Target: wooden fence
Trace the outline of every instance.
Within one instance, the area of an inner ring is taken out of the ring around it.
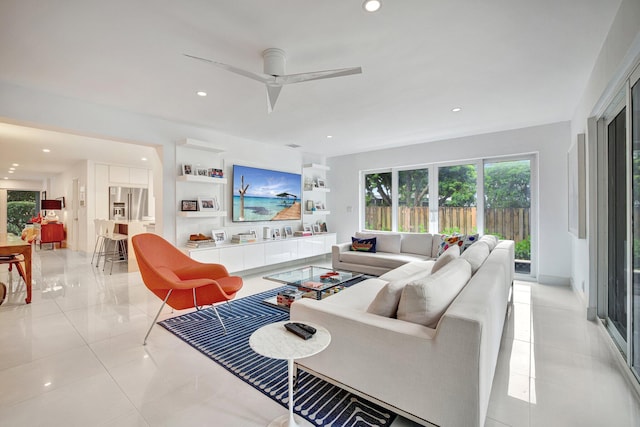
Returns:
[[[530,208],[499,208],[499,209],[485,209],[485,223],[484,228],[486,234],[496,234],[505,239],[510,239],[518,242],[529,236],[531,232],[530,225]],[[438,211],[440,230],[459,229],[461,233],[469,234],[477,231],[476,213],[476,207],[440,207]],[[398,214],[398,230],[404,232],[435,232],[428,229],[429,223],[429,207],[400,207]],[[392,226],[391,217],[391,207],[372,206],[365,209],[365,223],[367,229],[380,230],[391,230]]]

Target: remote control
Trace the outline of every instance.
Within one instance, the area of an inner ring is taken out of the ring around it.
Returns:
[[[307,325],[303,323],[299,323],[295,322],[296,325],[301,328],[312,334],[312,335],[316,333],[316,329],[309,325]]]
[[[293,333],[303,339],[306,340],[312,337],[313,335],[304,329],[299,327],[297,324],[293,323],[286,323],[284,326],[288,331]]]

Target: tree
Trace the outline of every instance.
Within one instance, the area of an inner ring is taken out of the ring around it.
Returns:
[[[445,206],[459,207],[476,206],[476,182],[477,174],[475,166],[471,165],[459,165],[457,166],[443,167],[439,168],[438,183],[438,204],[440,207]]]
[[[378,205],[381,206],[392,206],[391,189],[391,173],[387,172],[388,173],[377,173],[365,175],[365,194],[366,206]]]
[[[410,170],[400,171],[398,174],[398,190],[399,194],[398,199],[398,204],[410,207],[418,207],[428,203],[429,182],[427,169],[416,169],[414,170]]]
[[[517,162],[504,162],[492,164],[485,167],[484,185],[485,191],[485,207],[489,209],[492,208],[526,208],[530,207],[530,169],[528,161],[519,161]]]

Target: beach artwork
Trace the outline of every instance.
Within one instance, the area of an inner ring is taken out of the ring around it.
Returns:
[[[233,193],[232,218],[234,222],[297,220],[301,220],[301,175],[298,174],[243,166],[233,165]]]

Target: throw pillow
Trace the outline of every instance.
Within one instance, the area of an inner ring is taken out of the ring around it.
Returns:
[[[489,255],[490,251],[489,247],[487,243],[482,241],[479,241],[469,247],[460,257],[468,261],[471,266],[473,275],[480,267]]]
[[[494,251],[492,250],[497,246],[498,242],[498,240],[497,236],[491,235],[484,235],[478,240],[485,242],[489,247],[490,251]]]
[[[465,285],[471,276],[471,267],[466,260],[459,258],[450,262],[437,273],[409,283],[404,287],[401,295],[397,313],[397,319],[424,325],[431,328],[436,328],[441,317]]]
[[[382,288],[380,290],[367,308],[367,312],[378,315],[391,318],[396,317],[398,306],[403,289],[410,279],[402,280],[388,283]]]
[[[452,235],[452,236],[443,235],[442,240],[438,254],[439,257],[445,251],[452,245],[456,245],[460,247],[460,252],[461,254],[470,246],[478,240],[478,234],[468,235],[461,234]]]
[[[369,252],[376,253],[376,238],[364,239],[359,239],[352,236],[352,242],[351,249],[352,251]]]
[[[452,245],[440,256],[439,256],[431,270],[431,274],[435,273],[446,265],[451,261],[459,257],[460,255],[460,247],[456,245]]]

